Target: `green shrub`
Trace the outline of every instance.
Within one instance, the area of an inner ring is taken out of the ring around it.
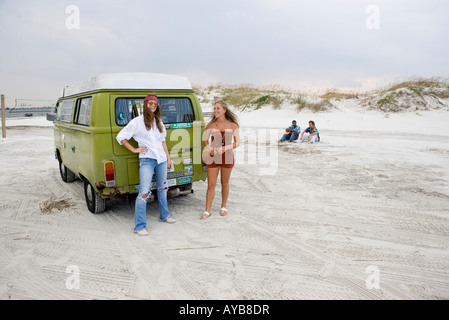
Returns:
[[[272,95],[268,94],[269,95],[263,95],[251,102],[252,105],[254,105],[255,109],[258,109],[264,105],[269,105],[270,103],[273,107],[273,109],[279,109],[283,99],[276,95]]]
[[[325,111],[333,107],[333,106],[328,99],[324,99],[318,102],[309,102],[302,96],[301,96],[294,98],[291,102],[292,104],[296,104],[296,107],[297,111],[301,111],[305,109],[309,109],[313,112]]]

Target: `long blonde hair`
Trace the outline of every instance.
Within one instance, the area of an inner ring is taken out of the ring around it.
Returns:
[[[216,100],[213,105],[218,104],[222,105],[221,106],[225,111],[225,115],[224,115],[227,120],[234,123],[238,126],[239,126],[238,122],[238,118],[233,111],[231,111],[227,104],[227,103],[222,100]],[[215,116],[215,114],[213,114],[211,119],[207,125],[206,127],[210,127],[209,126],[217,121],[217,119]]]

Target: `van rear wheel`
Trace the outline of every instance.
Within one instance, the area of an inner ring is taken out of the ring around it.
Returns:
[[[59,169],[61,177],[64,182],[72,182],[76,179],[75,174],[66,167],[61,159],[59,157]]]
[[[84,188],[86,203],[89,211],[95,214],[101,213],[105,211],[106,205],[106,199],[101,198],[98,193],[97,193],[87,179],[84,182]]]

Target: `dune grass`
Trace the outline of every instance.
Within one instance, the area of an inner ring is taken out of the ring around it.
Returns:
[[[449,98],[449,84],[446,80],[439,78],[430,78],[412,77],[410,79],[392,84],[383,89],[378,90],[373,94],[377,94],[378,98],[374,103],[370,103],[370,107],[373,109],[377,109],[384,112],[398,112],[406,110],[410,107],[410,103],[401,102],[401,98],[406,98],[425,109],[427,109],[426,103],[424,100],[424,96],[439,99],[445,99]]]
[[[320,101],[316,102],[312,102],[308,101],[307,97],[301,95],[299,96],[291,99],[290,102],[295,105],[296,105],[296,110],[298,111],[302,111],[307,109],[313,112],[319,112],[328,110],[332,108],[333,106],[329,99],[321,99]]]
[[[360,96],[358,94],[354,93],[349,93],[335,89],[330,89],[332,90],[329,90],[325,93],[321,95],[320,94],[320,98],[327,99],[327,100],[334,99],[340,100],[347,99],[352,99],[357,98]]]
[[[281,89],[277,86],[269,86],[257,87],[248,84],[233,86],[217,86],[213,88],[208,88],[209,92],[214,92],[219,94],[213,98],[214,100],[221,99],[240,110],[244,110],[249,109],[256,110],[266,105],[271,105],[273,109],[279,109],[287,92]]]
[[[388,87],[385,91],[394,91],[405,88],[406,89],[414,88],[417,89],[429,89],[431,90],[435,88],[440,88],[445,86],[448,87],[448,83],[444,80],[436,77],[430,78],[413,77],[408,80],[393,84]]]
[[[256,110],[264,106],[270,106],[274,109],[280,109],[283,103],[294,105],[298,111],[307,110],[314,112],[319,112],[328,110],[334,107],[332,101],[336,100],[357,99],[361,99],[360,105],[386,112],[396,112],[401,111],[405,108],[399,101],[401,97],[406,97],[417,100],[425,95],[429,95],[441,99],[449,99],[449,81],[439,78],[427,78],[413,77],[403,81],[393,83],[382,88],[376,89],[369,92],[360,92],[356,93],[338,89],[328,89],[322,94],[309,94],[298,92],[289,91],[282,89],[279,85],[255,86],[250,84],[232,85],[224,85],[220,83],[206,87],[194,86],[193,89],[201,97],[199,102],[206,103],[211,103],[216,100],[221,99],[238,110],[242,111],[247,110],[247,111]]]

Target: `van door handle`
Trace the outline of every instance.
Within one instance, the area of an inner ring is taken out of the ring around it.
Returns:
[[[72,146],[71,148],[73,153],[75,153],[75,146]]]

